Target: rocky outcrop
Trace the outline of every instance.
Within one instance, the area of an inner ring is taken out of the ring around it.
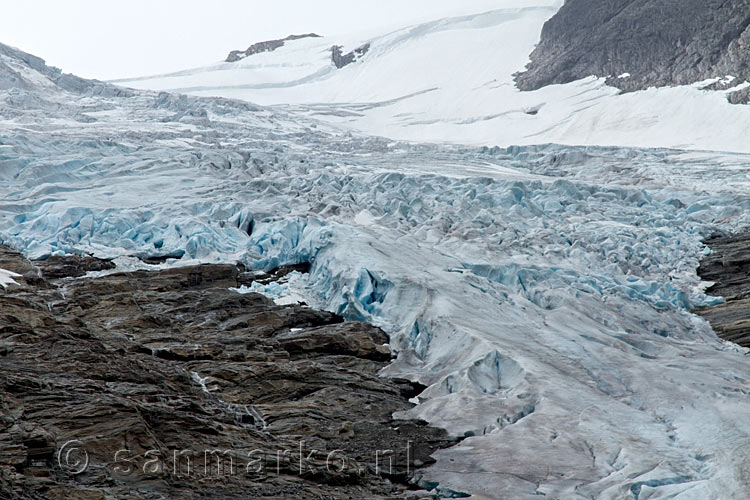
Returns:
[[[727,97],[728,101],[732,104],[750,104],[750,87],[745,87],[745,88],[729,93]]]
[[[79,277],[91,272],[114,269],[115,265],[111,260],[101,259],[89,256],[83,256],[72,255],[68,256],[52,256],[42,261],[37,261],[37,266],[42,272],[43,277],[47,279],[53,279],[67,277]]]
[[[224,62],[235,62],[255,54],[265,52],[271,52],[285,45],[285,42],[304,38],[321,37],[314,33],[299,35],[291,35],[282,39],[271,40],[255,43],[243,51],[235,50],[229,53]],[[342,46],[337,45],[331,46],[331,59],[336,68],[340,69],[354,62],[366,54],[370,48],[370,43],[366,43],[344,54]]]
[[[607,77],[607,83],[627,92],[652,87],[688,84],[715,77],[734,76],[735,85],[750,79],[750,0],[567,0],[561,9],[544,25],[539,43],[531,55],[526,71],[516,75],[517,86],[523,90],[533,90],[547,85],[566,83],[592,75]]]
[[[345,54],[344,55],[342,46],[335,45],[331,47],[331,60],[338,70],[358,60],[368,52],[370,48],[370,43],[366,43]]]
[[[279,306],[263,295],[232,292],[244,270],[234,265],[206,265],[75,278],[81,271],[108,267],[111,263],[91,258],[65,257],[31,263],[16,253],[0,247],[0,268],[20,273],[17,283],[0,294],[0,499],[91,499],[404,498],[415,469],[431,462],[430,453],[453,443],[444,432],[419,421],[394,420],[391,413],[412,407],[408,400],[423,388],[405,380],[383,379],[376,374],[390,359],[385,333],[367,323],[345,322],[339,316],[299,305]]]
[[[718,236],[705,241],[713,252],[704,258],[699,267],[698,274],[703,280],[715,283],[706,290],[709,295],[721,296],[726,299],[726,303],[716,306],[695,311],[709,321],[717,335],[724,339],[738,344],[744,347],[750,347],[750,232],[731,236]]]
[[[237,50],[231,51],[225,60],[225,62],[235,62],[255,54],[265,52],[271,52],[285,45],[285,42],[304,38],[317,37],[321,36],[314,33],[307,33],[309,34],[294,35],[290,35],[285,38],[259,42],[249,46],[246,50],[242,51]]]

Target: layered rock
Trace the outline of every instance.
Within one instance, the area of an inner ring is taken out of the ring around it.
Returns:
[[[0,268],[20,273],[17,283],[0,294],[0,499],[336,498],[403,498],[417,467],[431,462],[430,453],[453,442],[444,432],[419,421],[394,420],[391,413],[412,407],[408,400],[423,389],[407,381],[380,378],[377,373],[390,359],[386,334],[366,323],[346,322],[336,315],[298,305],[278,306],[262,295],[231,292],[244,270],[233,265],[207,265],[74,278],[86,270],[106,269],[111,263],[91,258],[50,259],[32,263],[3,247],[0,251]]]
[[[540,42],[530,56],[531,61],[525,72],[516,75],[517,86],[523,90],[533,90],[547,85],[566,83],[592,75],[607,77],[607,83],[628,92],[655,86],[683,85],[716,77],[733,76],[735,85],[750,78],[750,0],[567,0],[562,7],[543,27]],[[748,96],[741,93],[729,100],[740,103]]]
[[[721,296],[726,299],[726,303],[713,307],[695,311],[708,320],[717,334],[722,338],[745,347],[750,347],[750,232],[731,236],[718,236],[705,241],[713,252],[704,258],[698,270],[701,279],[715,283],[706,290],[709,295]]]

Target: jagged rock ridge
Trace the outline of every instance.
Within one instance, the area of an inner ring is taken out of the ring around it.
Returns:
[[[530,56],[531,61],[526,70],[516,76],[517,86],[523,90],[533,90],[547,85],[566,83],[592,75],[608,78],[608,83],[625,91],[633,91],[655,86],[667,86],[688,84],[716,77],[734,76],[733,85],[750,80],[750,0],[567,0],[563,6],[543,27],[540,42]],[[746,102],[748,96],[746,92],[730,98],[730,102]]]
[[[283,46],[287,40],[288,41],[306,38],[316,38],[321,36],[313,33],[297,35],[293,34],[281,39],[277,39],[259,42],[253,44],[243,51],[237,50],[231,51],[225,60],[225,62],[235,62],[255,54],[265,52],[271,52]]]

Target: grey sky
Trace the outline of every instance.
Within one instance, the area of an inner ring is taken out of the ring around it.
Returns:
[[[431,17],[438,13],[449,13],[465,6],[468,0],[382,0],[372,1],[318,0],[274,0],[256,1],[224,0],[207,1],[187,0],[129,0],[122,2],[96,0],[0,0],[0,41],[44,58],[48,63],[84,77],[110,79],[161,73],[199,66],[221,60],[231,49],[244,49],[253,42],[285,36],[292,33],[315,32],[324,35],[359,31]],[[469,3],[488,4],[486,0],[470,0]]]

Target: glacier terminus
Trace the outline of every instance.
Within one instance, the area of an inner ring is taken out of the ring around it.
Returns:
[[[436,462],[417,472],[414,486],[446,497],[467,496],[478,499],[746,499],[750,472],[750,364],[747,349],[720,339],[694,309],[719,304],[696,273],[708,238],[750,226],[750,191],[747,108],[727,104],[727,135],[712,149],[707,131],[694,124],[674,124],[678,135],[644,117],[653,101],[671,110],[684,97],[699,113],[720,97],[688,86],[619,94],[596,77],[521,95],[515,110],[491,96],[513,93],[511,68],[522,69],[526,55],[504,60],[502,81],[474,74],[481,87],[451,112],[443,111],[455,94],[448,74],[437,74],[433,91],[408,79],[377,90],[366,72],[385,74],[398,64],[398,54],[425,54],[431,43],[450,51],[452,33],[493,41],[514,35],[527,56],[543,23],[561,3],[543,2],[536,6],[455,17],[343,44],[346,51],[371,40],[369,52],[340,71],[327,63],[329,40],[315,37],[289,41],[281,48],[210,68],[152,79],[106,83],[70,76],[17,49],[0,44],[0,242],[34,259],[71,254],[110,259],[122,270],[148,268],[140,259],[159,256],[161,269],[201,263],[242,263],[249,270],[267,271],[292,264],[310,264],[309,273],[293,273],[285,283],[253,288],[281,301],[287,296],[351,320],[369,322],[387,332],[395,358],[380,375],[408,379],[426,387],[398,417],[423,419],[462,441],[435,453]],[[275,57],[285,58],[276,83],[219,84],[223,75],[239,81],[254,63],[269,71]],[[628,123],[612,117],[629,103],[638,103]],[[587,129],[575,126],[604,109],[612,111]],[[0,286],[13,286],[14,273],[0,270]],[[321,100],[301,98],[309,83]],[[441,105],[416,112],[433,97]]]

